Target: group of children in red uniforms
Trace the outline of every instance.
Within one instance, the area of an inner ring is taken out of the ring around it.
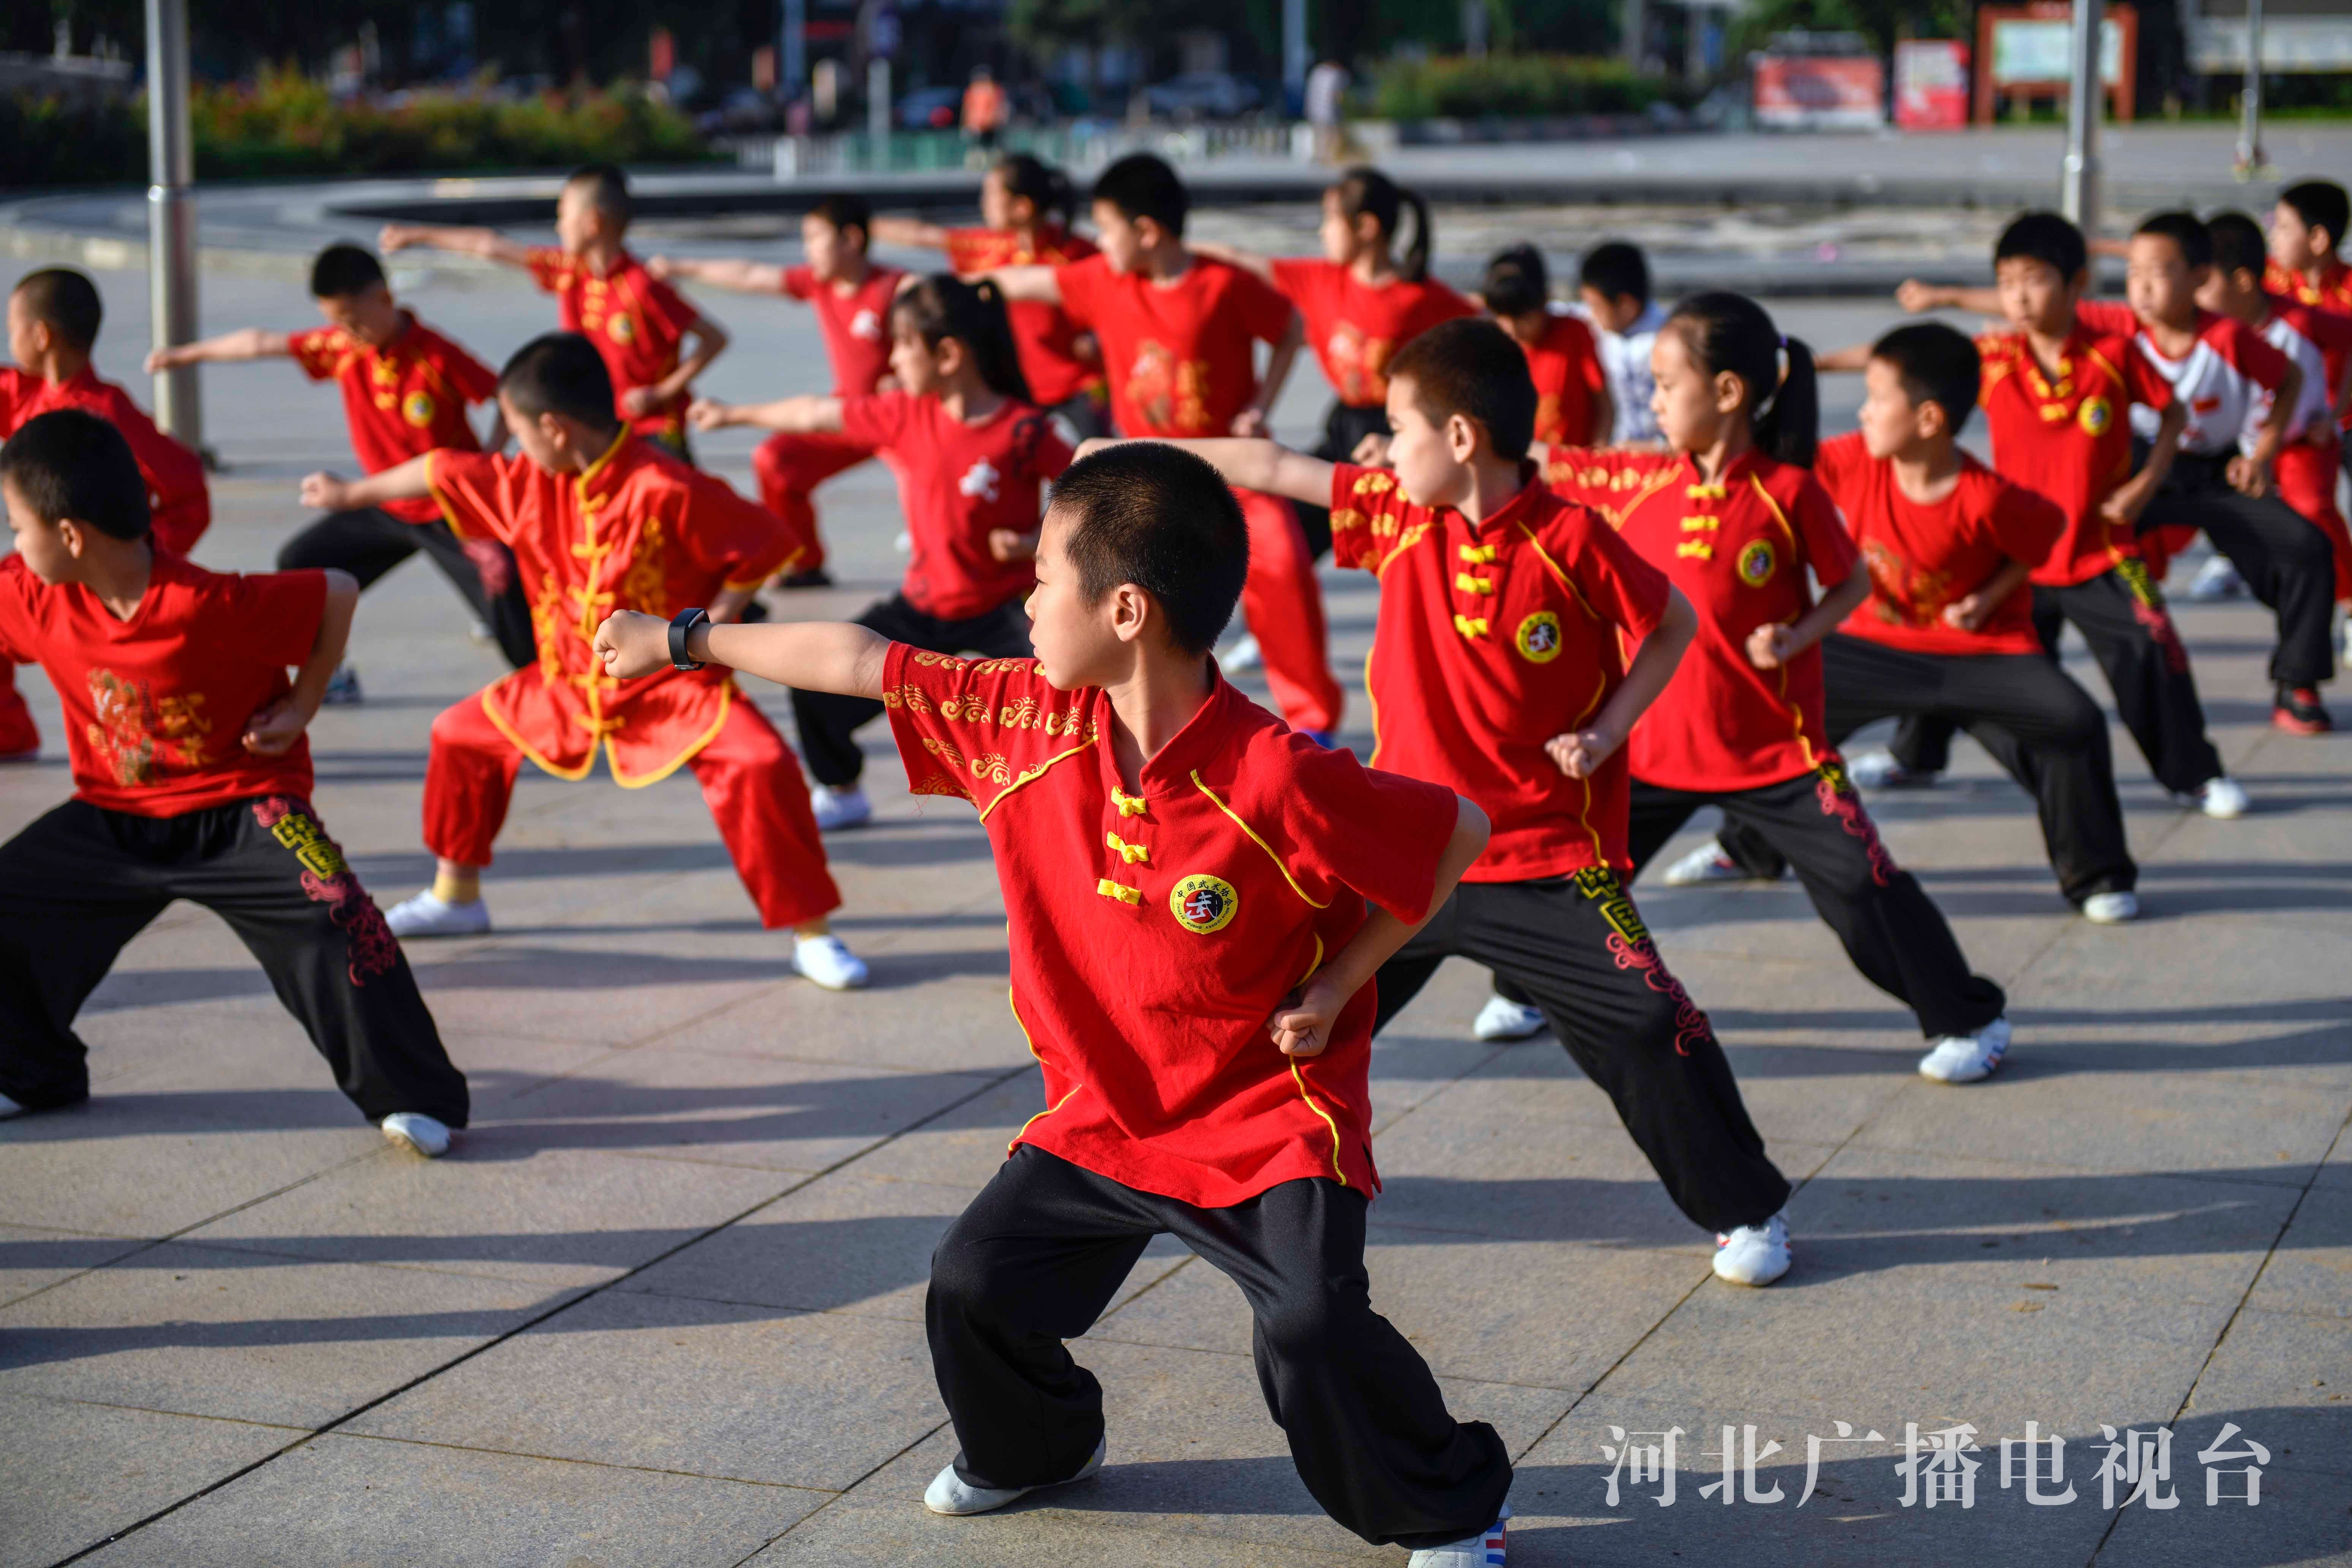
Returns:
[[[2188,805],[2227,818],[2247,803],[2221,763],[2158,580],[2181,530],[2203,529],[2276,616],[2279,727],[2316,733],[2344,531],[2332,494],[2352,342],[2336,187],[2294,186],[2264,241],[2252,224],[2158,214],[2129,242],[2129,310],[2086,300],[2089,247],[2063,218],[2029,213],[2000,238],[1992,291],[1905,289],[1904,303],[1984,308],[2005,332],[1914,323],[1819,362],[1865,377],[1859,431],[1822,441],[1814,355],[1734,293],[1653,306],[1638,252],[1599,247],[1580,279],[1585,315],[1556,310],[1539,252],[1504,251],[1472,300],[1429,278],[1428,210],[1375,170],[1351,170],[1325,193],[1319,260],[1186,244],[1183,184],[1148,155],[1112,164],[1091,192],[1095,243],[1070,236],[1068,187],[1030,159],[991,171],[982,232],[875,217],[861,200],[831,196],[803,224],[808,266],[632,258],[619,175],[592,168],[564,187],[555,253],[471,230],[388,228],[385,247],[436,243],[524,266],[560,300],[562,325],[492,374],[397,305],[372,256],[331,247],[313,270],[324,329],[241,332],[157,354],[154,365],[280,355],[341,386],[364,479],[304,481],[322,518],[288,544],[277,576],[226,577],[188,564],[165,439],[82,388],[98,312],[76,274],[34,274],[11,300],[13,426],[0,474],[19,554],[0,575],[0,657],[46,665],[68,712],[78,797],[2,847],[0,1115],[66,1106],[88,1093],[73,1016],[122,945],[173,896],[208,903],[244,934],[357,1105],[396,1142],[437,1154],[467,1110],[398,939],[488,930],[479,884],[522,763],[578,780],[603,756],[625,788],[691,769],[766,925],[794,929],[796,966],[833,987],[866,978],[826,925],[838,902],[820,835],[869,819],[856,731],[885,713],[913,792],[971,800],[990,837],[1010,919],[1013,1012],[1044,1072],[1045,1104],[934,1257],[926,1329],[961,1450],[925,1494],[933,1511],[966,1515],[1093,1474],[1107,1454],[1100,1384],[1069,1355],[1154,1234],[1175,1233],[1244,1290],[1264,1393],[1312,1494],[1340,1522],[1433,1568],[1502,1563],[1511,1465],[1491,1426],[1454,1420],[1421,1356],[1370,1305],[1361,1253],[1373,1194],[1370,1040],[1454,953],[1495,971],[1482,1037],[1551,1029],[1619,1114],[1730,1283],[1768,1285],[1790,1267],[1788,1196],[1706,1014],[1666,965],[1627,886],[1702,806],[1725,823],[1667,881],[1795,873],[1861,973],[1915,1013],[1932,1080],[1982,1080],[2010,1049],[2006,999],[1881,840],[1839,746],[1881,717],[1904,727],[1866,783],[1917,782],[1963,728],[2034,795],[2059,889],[2095,922],[2138,909],[2104,717],[2053,658],[2064,625],[2084,633],[2153,773]],[[516,671],[435,721],[424,804],[434,888],[379,914],[312,812],[304,727],[334,684],[358,590],[423,548],[498,633]],[[902,588],[848,624],[754,625],[755,591],[820,561],[812,488],[877,455],[898,478],[910,552]],[[726,335],[667,286],[671,278],[806,300],[833,353],[835,394],[730,406],[689,390]],[[1377,576],[1369,762],[1330,746],[1340,716],[1313,561]],[[1267,414],[1303,342],[1337,397],[1312,456],[1267,438]],[[758,506],[689,466],[688,430],[763,427]],[[1229,685],[1212,651],[1238,605],[1261,647],[1279,721]],[[814,784],[732,675],[789,685]],[[945,249],[955,271],[919,279],[869,261],[873,240]],[[1977,407],[1991,429],[1990,466],[1957,444]],[[487,445],[465,411],[497,405]]]

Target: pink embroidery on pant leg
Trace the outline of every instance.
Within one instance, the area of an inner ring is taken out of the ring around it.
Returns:
[[[1853,790],[1840,763],[1832,757],[1820,763],[1816,784],[1817,800],[1823,813],[1837,819],[1844,832],[1863,841],[1875,886],[1887,887],[1895,868],[1857,794]]]
[[[1572,874],[1581,894],[1597,903],[1611,929],[1604,943],[1620,969],[1639,971],[1651,990],[1673,998],[1676,1007],[1675,1049],[1687,1058],[1691,1046],[1712,1037],[1707,1017],[1690,999],[1681,984],[1665,969],[1633,904],[1611,868],[1605,865],[1583,868]]]
[[[380,910],[346,863],[339,847],[310,813],[306,804],[278,795],[254,801],[252,808],[257,823],[268,830],[280,844],[293,850],[303,866],[299,880],[308,898],[329,906],[331,921],[346,933],[348,974],[354,986],[363,986],[369,978],[389,973],[399,957],[398,945]]]
[[[2189,668],[2189,655],[2168,614],[2160,593],[2142,561],[2125,560],[2115,568],[2131,593],[2133,616],[2162,654],[2168,669],[2174,674],[2186,674]]]

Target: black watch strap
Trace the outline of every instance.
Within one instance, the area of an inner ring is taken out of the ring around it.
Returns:
[[[688,635],[693,627],[709,620],[707,609],[697,607],[682,611],[671,619],[668,626],[668,649],[674,668],[686,672],[704,668],[703,663],[690,658],[688,652]]]

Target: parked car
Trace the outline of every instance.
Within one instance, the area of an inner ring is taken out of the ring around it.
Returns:
[[[1172,118],[1234,118],[1259,108],[1263,97],[1255,83],[1224,71],[1185,73],[1146,88],[1145,96],[1153,113]]]
[[[903,130],[933,130],[952,129],[958,124],[963,90],[959,85],[922,89],[900,99],[897,106],[897,122]]]

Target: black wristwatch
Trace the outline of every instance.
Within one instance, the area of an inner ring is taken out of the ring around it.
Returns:
[[[668,649],[674,667],[682,671],[696,671],[704,668],[704,664],[688,657],[688,635],[696,626],[707,623],[709,618],[707,609],[698,607],[682,611],[671,619],[668,625]]]

